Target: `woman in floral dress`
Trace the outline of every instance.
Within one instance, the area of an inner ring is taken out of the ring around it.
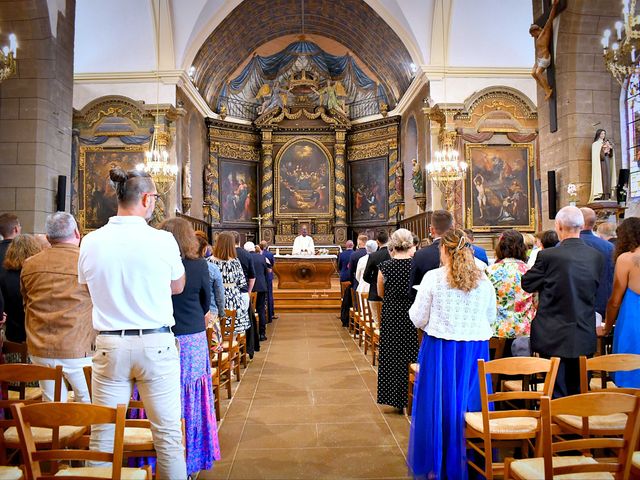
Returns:
[[[526,249],[522,234],[514,230],[507,230],[501,235],[495,250],[496,256],[496,263],[486,268],[486,274],[496,290],[497,308],[497,317],[492,326],[495,336],[510,339],[529,335],[531,322],[535,316],[537,308],[537,295],[528,293],[523,290],[521,284],[522,276],[528,271]],[[511,348],[505,348],[505,352],[509,352]]]
[[[234,237],[231,233],[223,232],[217,238],[214,248],[212,261],[221,270],[224,288],[225,310],[231,310],[236,311],[236,317],[234,333],[241,334],[245,332],[250,326],[250,321],[248,311],[248,303],[242,295],[241,290],[247,283],[240,261],[237,257]],[[222,311],[218,315],[223,316]]]

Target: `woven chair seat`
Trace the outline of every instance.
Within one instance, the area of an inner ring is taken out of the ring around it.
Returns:
[[[640,469],[640,451],[637,451],[633,453],[632,459],[632,463],[633,467],[638,468]]]
[[[517,460],[511,463],[511,471],[519,476],[519,478],[536,480],[544,478],[544,458],[530,458],[526,459]],[[606,472],[590,472],[588,473],[574,473],[565,475],[555,476],[553,478],[572,480],[614,480],[614,476]],[[595,464],[599,462],[590,457],[580,456],[570,457],[553,457],[553,466],[558,467]]]
[[[81,426],[80,427],[64,425],[59,428],[59,436],[60,440],[63,444],[74,438],[79,437],[86,431],[86,428]],[[32,427],[31,429],[35,443],[38,444],[46,444],[52,442],[52,429],[40,427]],[[4,439],[6,444],[11,445],[19,444],[19,438],[17,430],[15,426],[13,426],[4,431]]]
[[[601,390],[602,388],[602,382],[600,378],[594,378],[591,378],[589,385],[589,389],[592,390]],[[606,387],[604,387],[608,389],[611,388],[617,388],[616,384],[612,381],[607,381],[606,383]]]
[[[124,440],[125,450],[127,446],[135,446],[151,444],[153,443],[153,440],[151,431],[149,428],[137,427],[125,427],[124,432]]]
[[[536,418],[528,417],[511,417],[507,418],[502,418],[490,419],[489,423],[491,433],[496,434],[530,434],[534,435],[538,429],[538,422]],[[483,434],[484,430],[482,412],[467,412],[465,415],[465,421],[470,428]]]
[[[624,430],[627,420],[627,415],[623,413],[618,413],[610,415],[596,415],[588,417],[590,430]],[[563,423],[573,428],[578,430],[582,429],[582,417],[571,415],[559,415],[553,417],[556,422]]]
[[[419,367],[420,367],[418,363],[412,363],[409,368],[410,368],[411,373],[415,374],[416,376],[419,372]]]
[[[507,380],[503,382],[503,391],[522,391],[522,380]],[[544,383],[536,383],[536,391],[541,392],[544,390]]]
[[[234,340],[231,345],[232,345],[231,349],[237,349],[239,346],[239,342],[236,340]],[[229,341],[223,341],[222,344],[224,350],[229,350]]]
[[[25,387],[25,396],[24,400],[40,400],[42,397],[42,391],[40,387]],[[8,390],[8,400],[19,400],[20,398],[19,392],[14,390]]]
[[[103,478],[108,479],[112,478],[112,467],[83,467],[81,468],[69,468],[58,471],[55,476],[60,477],[70,476],[77,477]],[[145,480],[147,477],[147,473],[145,470],[138,468],[121,468],[121,476],[122,480]]]
[[[0,480],[21,480],[24,478],[23,471],[19,467],[13,466],[0,466]]]

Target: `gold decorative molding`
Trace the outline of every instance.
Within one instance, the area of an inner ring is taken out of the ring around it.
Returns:
[[[260,141],[260,135],[243,132],[241,132],[216,128],[210,128],[209,130],[211,138],[220,139],[225,139],[234,140],[239,142],[256,143]]]
[[[383,140],[375,142],[359,145],[353,145],[347,148],[347,160],[352,161],[368,158],[371,158],[388,155],[389,151],[389,144],[387,140]]]
[[[385,138],[390,136],[397,137],[397,125],[392,125],[388,126],[364,131],[351,134],[349,137],[350,142],[354,143],[358,143],[365,142],[372,139],[376,139]]]
[[[259,161],[260,157],[260,152],[258,147],[253,145],[248,145],[231,143],[221,142],[219,149],[219,156],[226,158],[244,160]]]
[[[292,135],[275,133],[273,136],[273,143],[275,144],[286,143],[292,140],[300,137],[300,135]],[[332,135],[314,135],[309,132],[308,136],[315,139],[320,142],[326,144],[330,144],[336,142],[336,137]]]

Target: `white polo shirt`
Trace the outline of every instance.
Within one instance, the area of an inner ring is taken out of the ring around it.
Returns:
[[[81,242],[78,269],[78,282],[87,284],[93,304],[92,316],[94,330],[101,331],[132,329],[150,329],[174,325],[170,282],[179,279],[185,272],[177,243],[171,233],[150,227],[142,217],[132,216],[115,216],[110,218],[107,225],[85,236]]]

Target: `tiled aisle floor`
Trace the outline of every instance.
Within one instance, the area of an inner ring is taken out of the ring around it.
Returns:
[[[200,479],[288,479],[407,478],[406,458],[409,427],[407,418],[396,413],[389,407],[379,407],[376,403],[376,372],[371,366],[371,356],[366,357],[332,314],[285,314],[268,326],[268,341],[262,343],[262,349],[245,372],[232,401],[222,403],[227,406],[219,431],[223,459],[210,471],[201,473]]]

